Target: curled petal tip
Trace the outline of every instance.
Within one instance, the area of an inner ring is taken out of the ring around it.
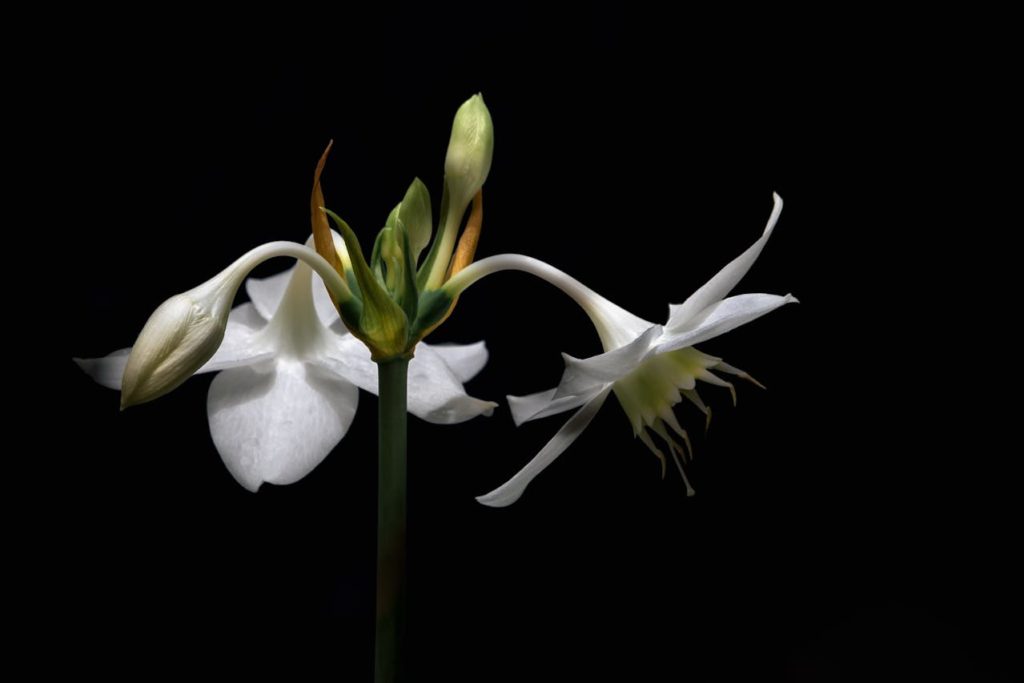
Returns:
[[[488,507],[497,508],[507,507],[517,500],[518,496],[511,498],[503,498],[492,494],[480,495],[474,499],[481,504]]]

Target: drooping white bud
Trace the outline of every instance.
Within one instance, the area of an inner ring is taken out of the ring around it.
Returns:
[[[148,319],[130,352],[121,382],[121,409],[152,400],[177,388],[208,361],[218,349],[224,337],[233,300],[244,279],[255,266],[273,256],[288,256],[304,261],[319,274],[337,301],[347,301],[351,296],[347,286],[330,264],[310,248],[288,242],[270,242],[249,251],[212,279],[184,293],[173,296],[160,305]]]
[[[187,292],[173,296],[160,305],[148,319],[131,350],[122,380],[121,409],[158,398],[178,387],[212,357],[222,342],[232,301],[244,274],[231,267],[211,280]]]

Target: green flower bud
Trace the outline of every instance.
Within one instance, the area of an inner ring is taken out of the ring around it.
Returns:
[[[490,169],[493,156],[494,140],[493,125],[490,114],[481,95],[476,94],[461,105],[455,116],[445,162],[445,178],[451,204],[460,215],[471,200],[484,184]]]

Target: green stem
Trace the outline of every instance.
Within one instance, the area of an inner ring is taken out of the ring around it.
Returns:
[[[407,371],[409,361],[405,359],[392,359],[378,363],[379,393],[379,426],[377,576],[375,662],[375,683],[392,683],[403,680],[402,642],[405,620],[406,579],[405,572],[406,504]]]

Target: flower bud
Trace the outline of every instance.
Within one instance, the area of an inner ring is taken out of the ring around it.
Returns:
[[[470,201],[482,187],[487,177],[492,162],[494,141],[493,128],[491,117],[481,95],[476,94],[460,106],[455,116],[445,162],[445,178],[450,195],[451,206],[461,214]]]
[[[158,398],[178,387],[208,361],[218,349],[224,337],[231,302],[238,288],[239,276],[229,269],[206,283],[184,293],[173,296],[160,305],[150,316],[133,346],[125,367],[121,388],[121,409]]]

